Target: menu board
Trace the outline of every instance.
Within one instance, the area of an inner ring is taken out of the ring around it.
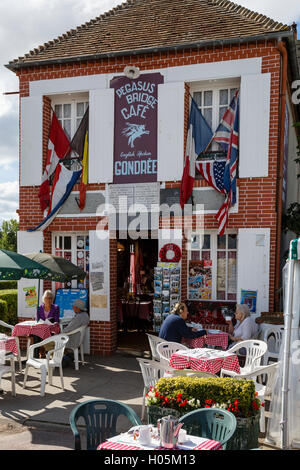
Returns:
[[[189,261],[188,282],[189,300],[212,300],[212,260],[193,261]]]

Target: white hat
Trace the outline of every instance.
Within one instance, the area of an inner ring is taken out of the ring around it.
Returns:
[[[85,306],[85,302],[83,300],[77,299],[76,299],[73,304],[73,306],[74,306],[78,307],[81,311],[85,311],[87,310]]]

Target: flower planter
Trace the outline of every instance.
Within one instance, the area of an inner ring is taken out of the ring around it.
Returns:
[[[259,427],[260,413],[258,412],[254,417],[246,418],[237,418],[237,425],[236,430],[232,438],[228,441],[226,446],[226,450],[246,450],[256,448],[258,447]],[[179,419],[182,416],[187,413],[183,411],[181,412],[173,409],[167,408],[163,408],[156,406],[148,406],[147,408],[148,424],[156,425],[157,420],[165,416],[171,415]]]
[[[228,441],[227,445],[226,450],[246,450],[253,449],[258,447],[259,429],[260,415],[259,411],[255,416],[247,418],[237,418],[237,425],[235,433],[232,438]]]

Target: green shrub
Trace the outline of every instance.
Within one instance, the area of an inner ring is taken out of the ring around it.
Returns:
[[[240,417],[246,417],[253,416],[260,406],[260,402],[256,397],[255,386],[253,380],[242,380],[231,378],[208,378],[186,377],[175,377],[173,378],[162,378],[157,382],[156,387],[149,392],[147,396],[147,404],[174,409],[187,412],[200,408],[207,408],[214,407],[227,409]]]
[[[14,325],[18,323],[17,306],[17,289],[12,289],[8,290],[0,290],[0,300],[5,301],[7,305],[7,323]]]
[[[2,300],[0,300],[0,320],[5,321],[3,322],[8,322],[8,310],[6,301]],[[5,332],[6,330],[5,328],[1,327],[0,328],[0,332]]]
[[[3,290],[13,289],[17,289],[17,281],[0,281],[0,291]]]

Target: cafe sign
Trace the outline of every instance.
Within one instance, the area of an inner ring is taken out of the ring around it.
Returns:
[[[113,184],[157,182],[157,120],[158,98],[158,85],[163,83],[163,76],[159,73],[141,74],[139,77],[134,79],[123,76],[112,79],[110,85],[115,91],[115,118],[114,141],[114,171]]]

